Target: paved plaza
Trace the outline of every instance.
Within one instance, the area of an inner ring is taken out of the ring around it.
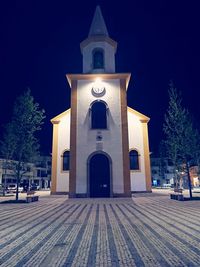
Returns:
[[[57,266],[103,266],[107,267],[124,266],[155,266],[200,266],[200,201],[180,201],[170,200],[167,194],[152,193],[154,194],[135,194],[132,199],[68,199],[64,196],[52,196],[40,197],[38,202],[27,204],[0,204],[0,267],[22,266],[40,267]]]

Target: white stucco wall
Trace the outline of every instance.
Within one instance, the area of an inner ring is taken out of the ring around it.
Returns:
[[[103,83],[106,89],[106,93],[103,97],[97,98],[91,94],[91,90],[93,85],[93,81],[87,81],[81,80],[78,81],[77,106],[77,119],[78,117],[77,126],[77,169],[76,192],[79,193],[87,193],[87,162],[89,155],[98,150],[97,145],[96,137],[98,132],[101,132],[102,137],[102,141],[101,146],[103,146],[102,150],[110,156],[112,160],[113,193],[123,193],[123,172],[122,149],[121,126],[121,114],[120,93],[119,80],[104,80]],[[98,99],[100,99],[106,102],[108,106],[108,126],[109,130],[90,130],[90,115],[89,108],[92,102]]]
[[[62,158],[61,156],[65,150],[69,150],[70,148],[70,111],[69,109],[66,113],[60,120],[58,131],[58,149],[57,168],[57,180],[56,191],[59,192],[69,192],[69,172],[67,171],[63,172],[62,169]]]
[[[142,128],[142,124],[140,120],[139,116],[128,110],[128,124],[129,144],[129,150],[134,149],[138,151],[139,156],[139,160],[140,170],[138,171],[131,171],[131,191],[146,191],[146,179],[145,175],[144,156],[143,133]]]
[[[83,73],[87,73],[92,71],[93,67],[93,60],[92,51],[97,48],[101,48],[104,50],[104,54],[105,72],[110,73],[114,73],[115,71],[115,51],[114,47],[109,44],[105,42],[93,42],[84,47],[83,50]]]

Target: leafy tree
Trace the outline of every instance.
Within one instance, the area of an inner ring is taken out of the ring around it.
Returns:
[[[34,160],[38,153],[39,149],[39,145],[38,140],[36,136],[36,132],[40,130],[43,123],[44,115],[44,110],[39,109],[39,104],[35,102],[33,96],[31,96],[30,88],[20,96],[16,100],[14,104],[13,113],[11,120],[5,127],[5,130],[3,138],[1,142],[1,152],[4,157],[8,160],[12,160],[14,170],[16,175],[17,185],[16,196],[16,200],[18,200],[18,187],[22,176],[26,171],[25,164]]]
[[[166,138],[165,141],[167,156],[173,163],[174,167],[175,178],[178,180],[178,174],[176,170],[179,170],[183,165],[186,166],[187,173],[188,179],[188,183],[190,194],[190,198],[192,198],[191,182],[189,170],[189,165],[191,160],[196,161],[198,157],[199,151],[199,140],[198,136],[199,136],[197,129],[194,128],[193,122],[189,113],[182,105],[182,99],[181,95],[174,86],[173,82],[170,82],[169,95],[169,106],[167,112],[165,116],[165,121],[163,126],[163,130]]]

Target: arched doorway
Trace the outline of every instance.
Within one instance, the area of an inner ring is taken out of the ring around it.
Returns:
[[[110,163],[109,159],[105,154],[99,153],[98,154],[94,154],[89,160],[89,193],[90,197],[110,197]]]

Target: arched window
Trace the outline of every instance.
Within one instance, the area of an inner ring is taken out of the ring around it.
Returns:
[[[63,154],[63,164],[62,162],[63,171],[68,171],[70,168],[70,151],[65,151]]]
[[[137,151],[136,150],[132,150],[129,152],[130,162],[130,169],[133,170],[139,170],[139,156]]]
[[[107,127],[107,108],[104,102],[100,101],[98,101],[94,103],[91,108],[91,128],[94,129],[106,129]]]
[[[93,52],[93,68],[96,69],[103,69],[104,67],[104,55],[103,50],[98,50],[100,49],[96,50]]]

